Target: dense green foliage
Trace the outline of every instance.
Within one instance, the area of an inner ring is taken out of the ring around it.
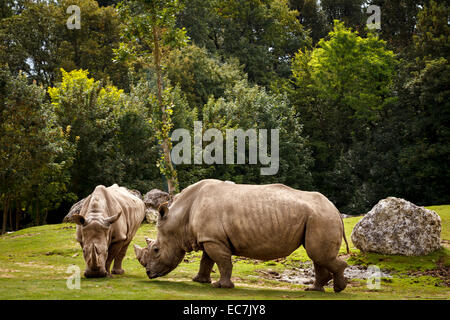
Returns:
[[[30,80],[34,80],[46,86],[52,85],[61,80],[60,68],[70,71],[76,69],[86,69],[98,80],[110,80],[116,85],[122,88],[128,88],[127,70],[123,63],[112,63],[113,50],[119,46],[119,31],[120,27],[117,12],[111,7],[99,7],[96,1],[90,0],[62,0],[57,2],[35,1],[27,1],[25,6],[21,13],[2,20],[0,26],[0,61],[8,65],[12,72],[17,73],[21,70]],[[78,5],[82,14],[82,28],[70,30],[65,25],[70,15],[65,13],[69,5]]]
[[[353,148],[362,141],[366,142],[365,139],[383,118],[383,112],[386,105],[391,100],[390,93],[396,62],[393,52],[386,49],[384,43],[371,33],[364,39],[336,20],[334,28],[329,34],[329,40],[321,40],[313,50],[300,51],[294,60],[293,71],[295,82],[292,98],[305,125],[305,131],[309,137],[309,143],[314,153],[315,165],[313,169],[314,185],[327,194],[343,212],[353,212],[371,203],[364,203],[367,196],[360,183],[361,177],[367,173],[363,166],[371,167],[367,162],[353,170],[354,160],[363,160],[366,155]]]
[[[449,8],[446,2],[424,1],[345,0],[335,1],[295,0],[142,0],[130,1],[104,0],[5,0],[0,3],[0,204],[4,230],[45,223],[47,214],[61,217],[72,203],[90,193],[96,185],[116,183],[145,192],[153,188],[167,189],[167,177],[177,179],[180,189],[203,178],[215,178],[244,183],[284,183],[295,188],[321,191],[345,213],[360,213],[368,210],[380,199],[389,196],[401,197],[420,205],[449,203],[450,114],[449,93]],[[194,121],[202,121],[203,129],[216,128],[223,133],[228,129],[280,129],[280,160],[278,174],[271,176],[260,175],[261,165],[179,164],[170,170],[167,155],[172,145],[170,134],[177,128],[188,129],[193,139]],[[379,5],[381,10],[381,30],[367,30],[368,5]],[[67,29],[68,5],[78,5],[81,11],[81,29]]]
[[[26,77],[22,74],[13,77],[7,68],[2,68],[0,74],[0,190],[3,213],[3,220],[2,231],[5,232],[8,213],[15,212],[16,227],[18,227],[21,211],[25,210],[36,225],[45,221],[45,215],[49,209],[59,206],[62,200],[74,201],[75,197],[68,186],[70,179],[68,172],[73,161],[74,150],[68,140],[71,129],[70,125],[64,126],[58,126],[55,108],[45,100],[45,89],[35,84],[29,84]],[[10,228],[13,221],[10,217]],[[45,210],[40,211],[39,207]]]

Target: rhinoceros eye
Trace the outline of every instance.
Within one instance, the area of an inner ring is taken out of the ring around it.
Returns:
[[[159,248],[157,247],[156,246],[153,250],[155,251],[153,252],[157,252],[155,253],[159,252]]]

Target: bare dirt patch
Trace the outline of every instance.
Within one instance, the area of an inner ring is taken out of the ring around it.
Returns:
[[[15,235],[9,235],[3,238],[8,239],[20,238],[27,237],[32,237],[38,235],[40,235],[40,233],[27,233],[29,234]]]
[[[20,272],[19,270],[9,269],[4,268],[0,268],[0,278],[14,278],[14,273]]]
[[[24,262],[26,263],[20,262],[13,262],[17,265],[21,267],[31,268],[38,269],[50,270],[61,271],[65,271],[65,268],[63,267],[50,265],[37,262]]]

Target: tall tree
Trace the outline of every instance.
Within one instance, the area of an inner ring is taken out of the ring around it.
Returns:
[[[27,78],[22,74],[13,77],[7,68],[1,67],[0,72],[0,196],[4,210],[2,232],[6,230],[7,208],[18,207],[17,203],[25,203],[25,207],[31,207],[36,221],[41,221],[40,216],[41,212],[52,208],[64,199],[73,199],[73,194],[66,192],[69,181],[67,174],[73,159],[73,149],[67,138],[68,127],[58,127],[55,121],[55,111],[52,105],[48,104],[45,99],[45,89],[35,84],[29,84]]]
[[[412,44],[412,39],[417,23],[417,15],[421,7],[428,1],[424,0],[415,0],[411,1],[397,0],[373,0],[368,1],[367,5],[376,5],[380,7],[381,11],[381,25],[380,34],[381,38],[387,41],[389,47],[397,52],[405,51]]]
[[[187,97],[190,108],[197,108],[201,117],[203,107],[208,101],[211,96],[218,98],[223,96],[226,90],[234,86],[237,82],[246,78],[241,66],[238,65],[236,59],[228,61],[223,61],[213,56],[204,48],[200,48],[195,45],[187,45],[187,46],[171,51],[168,56],[165,71],[167,77],[173,85],[179,85],[181,89]]]
[[[298,11],[298,19],[301,25],[303,25],[310,32],[310,36],[315,44],[322,38],[323,38],[330,32],[325,13],[321,8],[319,2],[316,0],[290,0],[290,5],[291,9]]]
[[[296,55],[293,65],[293,73],[296,87],[292,99],[297,106],[298,114],[302,117],[306,134],[310,137],[310,144],[315,159],[314,174],[314,181],[317,188],[329,196],[341,207],[346,205],[350,202],[351,191],[347,190],[343,194],[339,194],[343,189],[339,180],[345,172],[344,170],[335,170],[340,158],[344,156],[355,141],[365,136],[368,131],[372,130],[383,116],[383,109],[390,100],[390,87],[392,83],[396,64],[396,60],[393,52],[386,49],[384,41],[378,39],[375,35],[371,34],[364,38],[349,29],[341,22],[335,21],[334,30],[330,32],[328,40],[322,39],[314,50],[301,51]]]
[[[159,131],[159,137],[163,152],[162,160],[157,163],[162,173],[167,178],[169,194],[174,194],[178,188],[178,183],[176,171],[173,166],[170,153],[171,148],[170,133],[173,125],[171,119],[173,103],[165,99],[164,95],[162,67],[164,55],[174,46],[180,45],[186,41],[184,29],[176,28],[176,15],[180,9],[180,5],[178,0],[136,0],[132,1],[124,1],[119,6],[119,10],[124,26],[124,31],[123,35],[127,42],[122,44],[122,50],[118,50],[118,55],[123,57],[131,52],[135,60],[140,58],[145,64],[152,64],[156,78],[156,97],[161,113],[161,117]]]
[[[95,185],[119,183],[123,176],[123,164],[118,142],[116,138],[119,134],[119,119],[127,112],[127,101],[123,91],[111,85],[102,86],[101,82],[89,77],[87,71],[75,70],[68,72],[62,70],[62,81],[54,86],[47,89],[54,107],[55,107],[58,125],[62,127],[70,126],[70,141],[77,144],[77,153],[71,173],[71,188],[79,197],[84,197],[91,192]]]
[[[422,204],[435,203],[447,203],[450,199],[447,191],[449,187],[449,166],[447,161],[450,156],[450,91],[448,85],[450,81],[450,70],[448,58],[450,53],[450,46],[448,40],[450,30],[448,19],[450,12],[447,4],[431,1],[419,12],[416,33],[413,38],[413,60],[405,65],[405,76],[400,83],[397,119],[403,122],[405,127],[403,139],[403,147],[399,156],[399,161],[401,165],[401,175],[404,182],[404,194]]]
[[[9,65],[12,73],[17,74],[22,70],[29,78],[47,86],[52,85],[61,80],[59,71],[61,67],[69,71],[80,68],[89,70],[98,79],[109,80],[121,88],[128,89],[127,68],[121,63],[111,63],[113,56],[113,49],[119,46],[119,22],[117,12],[111,7],[100,8],[95,0],[63,0],[56,2],[41,1],[37,2],[30,1],[24,2],[24,7],[14,15],[0,21],[0,62]],[[81,29],[68,29],[66,24],[70,15],[65,12],[70,5],[76,5],[81,8]]]
[[[325,14],[329,24],[332,25],[334,20],[339,20],[343,22],[346,26],[351,28],[354,30],[361,32],[364,30],[365,23],[366,21],[362,6],[364,1],[362,0],[321,0],[320,4]]]

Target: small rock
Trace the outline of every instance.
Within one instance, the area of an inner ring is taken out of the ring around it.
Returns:
[[[75,214],[79,214],[81,210],[83,205],[86,198],[85,198],[81,200],[72,205],[71,209],[70,209],[68,214],[64,217],[63,222],[73,222],[72,220],[72,216]]]

